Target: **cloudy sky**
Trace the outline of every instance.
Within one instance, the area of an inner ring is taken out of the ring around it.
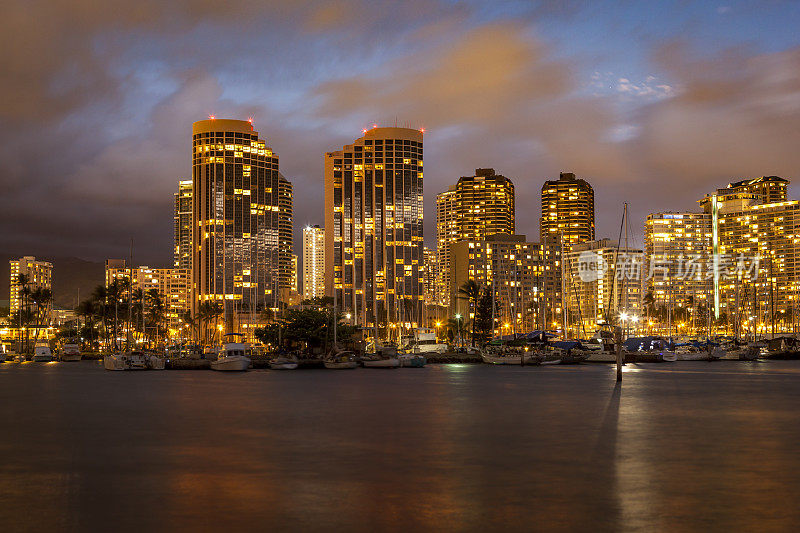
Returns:
[[[295,227],[322,222],[323,153],[349,143],[371,124],[406,124],[425,128],[426,242],[435,242],[434,196],[477,167],[493,167],[517,184],[517,232],[538,237],[539,191],[543,181],[569,170],[592,182],[597,196],[598,237],[615,236],[624,200],[630,202],[633,231],[640,245],[645,215],[652,211],[694,209],[698,196],[731,180],[772,174],[794,179],[800,166],[800,2],[578,1],[526,2],[336,0],[332,1],[241,0],[236,2],[189,0],[118,2],[37,0],[5,4],[0,28],[0,162],[0,245],[6,253],[80,257],[95,260],[126,255],[129,239],[134,237],[138,262],[168,266],[172,249],[172,196],[178,180],[189,176],[191,122],[208,117],[254,118],[255,127],[279,155],[282,172],[295,184]]]

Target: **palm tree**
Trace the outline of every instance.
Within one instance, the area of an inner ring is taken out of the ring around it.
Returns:
[[[26,274],[17,274],[16,284],[19,298],[21,299],[21,304],[18,315],[18,328],[21,334],[23,326],[25,329],[25,345],[22,353],[27,353],[28,344],[27,341],[27,325],[30,317],[28,299],[31,291],[30,286],[30,277]],[[20,342],[22,342],[22,338],[20,338]]]
[[[475,329],[475,322],[474,318],[478,300],[481,294],[481,286],[473,279],[468,279],[458,290],[458,296],[463,299],[467,299],[468,303],[468,316],[472,316],[471,327],[471,345],[474,345]]]
[[[77,316],[83,318],[85,327],[86,329],[88,326],[89,336],[89,347],[93,346],[94,320],[95,317],[98,313],[99,303],[91,298],[81,301],[78,305],[75,310]]]
[[[35,307],[35,324],[37,327],[34,338],[34,345],[36,344],[41,328],[45,324],[45,320],[48,316],[52,299],[52,293],[50,289],[43,288],[39,287],[32,291],[29,298]],[[50,323],[48,319],[46,323]]]
[[[104,344],[107,348],[109,344],[108,331],[108,313],[109,309],[108,302],[108,289],[103,285],[98,285],[94,289],[90,298],[95,304],[95,311],[100,319],[102,326],[102,330]]]
[[[156,331],[155,342],[158,343],[159,339],[159,333],[163,325],[165,311],[163,295],[156,289],[154,288],[147,291],[144,298],[147,300],[149,307],[149,319],[155,326]]]
[[[199,320],[194,316],[192,314],[190,310],[188,310],[181,314],[180,318],[189,328],[192,337],[194,338],[195,328]]]

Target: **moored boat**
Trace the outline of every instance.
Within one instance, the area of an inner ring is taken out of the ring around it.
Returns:
[[[247,371],[251,363],[250,358],[246,357],[245,353],[246,347],[244,343],[233,342],[231,343],[226,343],[222,352],[217,360],[211,361],[210,368],[217,371],[231,371],[238,372]]]
[[[279,356],[269,360],[270,369],[275,370],[293,370],[298,368],[298,362],[297,358],[293,356],[289,357],[285,356]]]
[[[59,359],[62,361],[80,361],[81,357],[80,346],[76,343],[70,342],[64,344],[61,349],[59,353]]]
[[[403,354],[398,356],[399,361],[401,367],[420,368],[424,367],[427,363],[427,359],[425,356],[418,354]]]
[[[364,368],[400,368],[400,360],[396,357],[390,357],[388,358],[362,358],[361,363]]]
[[[347,351],[342,351],[332,354],[323,362],[326,369],[355,369],[358,364],[355,360],[354,353]]]
[[[146,365],[148,369],[153,370],[164,370],[166,361],[164,357],[161,356],[154,353],[145,354]]]
[[[55,357],[54,357],[50,348],[48,344],[37,343],[34,348],[34,353],[32,361],[36,362],[50,362],[55,361]]]

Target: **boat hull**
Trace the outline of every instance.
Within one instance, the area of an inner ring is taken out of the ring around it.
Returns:
[[[127,370],[128,368],[127,362],[121,357],[116,355],[109,355],[104,357],[103,363],[105,370],[116,371]]]
[[[293,370],[298,368],[298,363],[290,362],[270,362],[269,365],[271,370]]]
[[[146,365],[148,369],[153,370],[165,370],[165,358],[160,357],[151,355],[146,359]]]
[[[55,361],[55,359],[52,355],[48,354],[38,354],[33,356],[33,362],[51,362]]]
[[[401,367],[408,368],[421,368],[425,366],[427,362],[426,356],[418,355],[403,355],[399,357]]]
[[[354,369],[357,367],[357,363],[354,361],[339,362],[335,362],[325,361],[324,365],[326,369]]]
[[[674,362],[678,358],[674,352],[668,352],[637,352],[633,354],[635,363],[651,363]]]
[[[399,359],[395,358],[387,358],[389,359],[369,360],[363,360],[362,365],[366,368],[400,368],[400,363]]]
[[[61,354],[59,358],[61,361],[65,362],[69,362],[80,361],[81,359],[81,355],[79,354]]]
[[[241,356],[227,356],[211,362],[210,366],[212,370],[231,372],[240,372],[247,371],[251,362],[249,358]]]

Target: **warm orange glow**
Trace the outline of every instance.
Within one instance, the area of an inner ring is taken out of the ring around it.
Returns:
[[[420,132],[423,133],[425,133],[425,128],[420,128]]]
[[[251,117],[248,117],[247,121],[251,124],[253,124],[254,119],[253,119],[252,115]]]
[[[213,114],[211,114],[210,116],[209,114],[209,119],[213,120],[217,117]]]

